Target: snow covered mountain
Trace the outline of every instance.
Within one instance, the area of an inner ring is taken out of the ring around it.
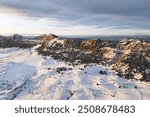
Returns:
[[[0,47],[4,48],[13,47],[28,48],[35,46],[36,44],[35,40],[34,40],[30,38],[25,37],[17,34],[12,35],[14,36],[0,36]]]
[[[138,79],[146,81],[150,81],[150,42],[143,41],[130,39],[130,40],[125,39],[120,41],[103,41],[98,39],[84,40],[67,39],[63,39],[53,36],[52,37],[54,38],[50,38],[48,34],[47,37],[45,36],[41,39],[44,39],[44,43],[38,48],[39,53],[43,55],[50,55],[55,59],[59,59],[63,61],[69,62],[73,64],[84,64],[95,63],[103,65],[108,65],[113,67],[113,69],[117,71],[119,76],[122,76],[128,79]]]
[[[81,99],[150,99],[150,93],[149,95],[150,85],[149,83],[150,79],[150,42],[135,40],[107,41],[103,41],[99,39],[86,39],[88,40],[61,38],[52,34],[42,35],[34,38],[34,41],[24,41],[23,37],[18,35],[14,35],[13,37],[8,37],[0,36],[0,99],[62,99],[66,100]]]

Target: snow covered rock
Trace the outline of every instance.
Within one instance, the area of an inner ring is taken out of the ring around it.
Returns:
[[[119,73],[125,76],[125,78],[130,79],[138,79],[146,81],[150,81],[150,42],[146,42],[137,40],[125,40],[120,43],[124,42],[120,46],[120,50],[122,53],[118,60],[117,60],[113,66]]]
[[[47,35],[43,36],[43,44],[38,49],[39,53],[45,55],[49,55],[55,59],[58,59],[64,61],[69,62],[75,65],[80,64],[95,63],[105,65],[113,66],[113,68],[117,71],[119,76],[125,76],[125,78],[130,79],[136,79],[141,80],[150,81],[150,43],[148,42],[132,39],[125,39],[118,41],[103,41],[99,39],[90,40],[72,39],[66,39],[60,38],[54,35]]]
[[[6,48],[9,47],[16,47],[25,48],[29,48],[34,46],[38,44],[36,41],[32,41],[29,39],[28,38],[30,37],[25,37],[21,35],[16,34],[12,36],[0,36],[0,47]]]
[[[11,43],[21,43],[21,42],[23,38],[23,36],[16,34],[14,34],[11,38]]]
[[[149,54],[150,48],[149,42],[134,40],[114,41],[104,41],[97,39],[95,40],[65,39],[58,37],[47,35],[44,40],[41,37],[42,43],[38,45],[31,48],[22,49],[17,47],[18,48],[0,48],[0,99],[28,99],[32,100],[35,99],[48,100],[52,99],[59,100],[74,100],[91,99],[95,100],[102,99],[150,99],[150,93],[149,95],[150,86],[149,82],[144,81],[149,81],[150,71],[150,52]],[[10,43],[10,37],[1,37],[4,38]],[[42,56],[41,54],[46,55],[50,56]],[[28,40],[26,43],[29,44]],[[21,45],[22,43],[18,44]]]
[[[55,38],[57,38],[57,36],[53,34],[43,34],[45,35],[41,35],[37,37],[36,36],[36,40],[37,40],[41,43],[47,43],[54,39]]]

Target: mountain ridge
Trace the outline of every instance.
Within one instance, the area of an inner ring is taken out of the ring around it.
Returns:
[[[112,41],[108,40],[104,40],[93,38],[95,39],[87,39],[81,40],[83,39],[64,38],[57,36],[53,34],[43,34],[45,35],[38,36],[33,39],[35,41],[29,41],[31,42],[25,41],[23,40],[23,36],[17,35],[12,36],[14,37],[0,37],[0,46],[2,47],[6,46],[7,47],[14,47],[12,46],[19,47],[32,47],[39,44],[40,45],[37,49],[38,53],[43,55],[44,56],[50,56],[57,60],[65,61],[66,62],[70,64],[70,63],[74,65],[83,64],[87,64],[94,63],[103,65],[108,66],[112,66],[112,69],[118,72],[118,75],[123,77],[127,79],[134,79],[139,80],[150,81],[150,53],[149,55],[150,49],[150,43],[149,41],[145,41],[132,39],[125,39]]]

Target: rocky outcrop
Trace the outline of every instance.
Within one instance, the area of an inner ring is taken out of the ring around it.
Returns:
[[[10,38],[10,43],[21,43],[21,42],[23,38],[23,36],[16,34],[14,35]]]
[[[125,39],[118,41],[106,41],[98,39],[77,39],[65,38],[61,38],[53,34],[50,34],[46,35],[46,34],[34,38],[35,42],[25,41],[24,42],[24,37],[20,35],[15,35],[11,37],[0,36],[0,47],[21,47],[25,48],[28,47],[32,47],[37,44],[40,44],[40,47],[36,49],[39,53],[45,56],[50,56],[57,60],[61,60],[73,65],[82,64],[87,64],[94,63],[107,66],[111,66],[113,70],[115,70],[119,76],[123,77],[127,79],[134,79],[139,80],[150,81],[150,41],[144,41],[132,39]]]
[[[7,47],[16,47],[25,48],[32,47],[37,44],[36,42],[32,42],[25,39],[26,38],[20,35],[16,34],[12,36],[0,36],[0,47],[6,48]]]
[[[41,47],[38,48],[39,53],[45,55],[50,55],[55,59],[60,59],[64,61],[69,62],[73,64],[82,63],[99,63],[108,64],[114,60],[116,55],[116,50],[114,47],[115,44],[112,42],[103,41],[99,39],[89,40],[73,39],[69,39],[59,38],[56,36],[47,35],[43,35],[43,37],[41,35],[40,40],[43,38],[43,43],[42,43]],[[109,57],[106,56],[106,53],[110,54],[109,55]],[[102,62],[106,60],[107,59],[108,61],[106,62]],[[49,37],[53,37],[54,38],[49,38]],[[48,36],[48,40],[47,38]]]
[[[122,44],[121,44],[119,48],[122,53],[118,60],[113,64],[114,70],[115,68],[116,72],[117,70],[119,75],[123,75],[125,78],[130,79],[137,79],[146,81],[150,81],[150,42],[146,42],[137,40],[127,40]]]
[[[10,37],[0,36],[0,47],[9,47],[9,46],[11,42],[11,38]]]
[[[45,34],[43,35],[39,35],[41,36],[36,37],[36,40],[40,41],[38,42],[43,42],[44,43],[49,42],[55,38],[59,37],[53,34],[47,34],[49,35]]]
[[[99,64],[112,66],[113,69],[116,70],[118,75],[124,77],[128,79],[135,79],[139,80],[150,81],[150,42],[140,41],[141,40],[128,39],[117,41],[103,41],[99,39],[91,39],[87,40],[75,39],[66,39],[51,35],[44,35],[42,38],[42,35],[39,39],[43,41],[42,45],[38,49],[39,53],[45,55],[49,55],[56,59],[62,60],[70,63],[74,65],[79,64],[84,64],[95,63]]]

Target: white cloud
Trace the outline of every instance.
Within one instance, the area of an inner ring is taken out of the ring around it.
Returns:
[[[53,32],[60,35],[90,35],[123,34],[129,34],[131,35],[136,33],[147,34],[149,33],[150,27],[149,17],[150,11],[150,0],[128,0],[124,1],[116,0],[94,0],[90,1],[86,0],[37,0],[39,1],[31,0],[25,0],[20,2],[20,0],[5,0],[0,2],[0,20],[1,18],[0,27],[0,33],[20,33],[37,34],[48,33]]]

